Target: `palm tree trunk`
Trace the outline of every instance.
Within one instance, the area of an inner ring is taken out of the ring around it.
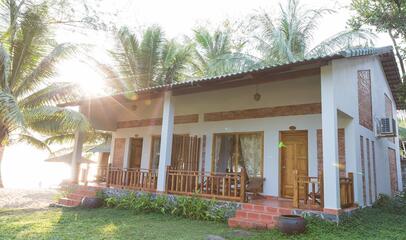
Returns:
[[[4,187],[2,179],[1,168],[3,155],[4,149],[4,145],[3,147],[1,143],[0,146],[0,188],[3,188]]]

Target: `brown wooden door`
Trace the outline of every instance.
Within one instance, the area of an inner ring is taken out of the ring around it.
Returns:
[[[130,153],[129,168],[140,168],[141,166],[142,148],[143,143],[143,139],[141,138],[131,138]]]
[[[292,198],[293,196],[293,182],[294,180],[293,171],[297,170],[299,175],[308,175],[308,136],[307,131],[288,131],[286,132],[281,132],[281,144],[280,148],[281,158],[281,197]],[[302,196],[304,191],[300,191]]]

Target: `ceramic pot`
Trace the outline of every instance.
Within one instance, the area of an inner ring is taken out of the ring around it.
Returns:
[[[81,206],[87,208],[98,208],[102,206],[103,206],[103,199],[102,199],[98,197],[84,197],[81,202]]]
[[[305,230],[305,223],[304,218],[298,215],[281,215],[279,218],[279,222],[278,227],[281,232],[287,234],[299,234],[304,232]]]

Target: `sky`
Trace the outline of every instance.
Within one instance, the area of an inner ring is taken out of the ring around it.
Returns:
[[[182,0],[102,0],[97,7],[106,14],[103,20],[116,22],[118,26],[125,25],[136,28],[143,27],[153,24],[158,24],[164,29],[168,38],[180,38],[184,35],[190,35],[193,27],[209,22],[214,25],[228,19],[235,20],[254,13],[259,10],[263,9],[268,11],[276,16],[279,11],[278,4],[287,2],[287,0],[208,0],[201,1]],[[49,154],[22,144],[18,144],[6,148],[3,164],[3,174],[6,187],[16,187],[20,188],[44,186],[50,186],[58,183],[61,179],[69,177],[69,169],[63,164],[52,164],[42,162]],[[336,12],[322,18],[314,37],[313,46],[338,32],[345,30],[347,21],[352,14],[348,8],[351,0],[302,0],[301,4],[307,8],[330,8]],[[59,75],[55,81],[69,81],[79,83],[88,93],[99,93],[97,86],[103,85],[103,75],[91,65],[85,63],[80,59],[73,59],[62,63],[59,68]],[[57,42],[69,42],[89,44],[93,46],[89,54],[102,62],[109,63],[105,50],[113,47],[113,40],[107,35],[100,32],[89,31],[88,34],[57,32]],[[384,34],[379,34],[375,42],[376,46],[382,46],[391,45],[390,39]]]

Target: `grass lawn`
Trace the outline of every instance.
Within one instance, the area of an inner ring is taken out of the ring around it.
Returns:
[[[32,210],[18,210],[4,209],[0,210],[0,239],[131,239],[204,239],[208,234],[224,236],[228,239],[238,239],[230,237],[233,231],[224,224],[211,222],[196,221],[157,214],[137,214],[129,210],[107,209],[88,210],[82,209],[58,209]],[[378,209],[365,209],[351,219],[337,226],[331,223],[323,222],[319,220],[308,220],[308,232],[302,236],[288,237],[281,234],[276,230],[268,231],[252,231],[252,236],[248,239],[380,239],[406,239],[406,215],[391,213]]]

